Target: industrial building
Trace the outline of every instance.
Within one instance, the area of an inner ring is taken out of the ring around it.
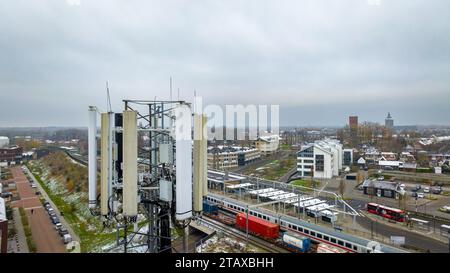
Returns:
[[[266,136],[261,136],[256,140],[255,144],[256,148],[260,151],[262,155],[270,155],[278,151],[280,138],[278,135],[268,135]]]
[[[250,148],[234,146],[230,147],[222,146],[216,147],[208,147],[208,168],[217,169],[232,168],[249,164],[261,158],[261,153],[258,149],[254,148]]]
[[[297,169],[299,176],[304,177],[325,178],[331,178],[339,175],[339,170],[342,169],[343,163],[343,152],[342,145],[336,140],[328,139],[321,141],[317,141],[311,144],[306,145],[297,153]]]

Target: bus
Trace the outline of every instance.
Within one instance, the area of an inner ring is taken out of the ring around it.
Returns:
[[[393,220],[399,222],[405,222],[406,218],[406,212],[403,210],[389,207],[374,203],[368,203],[367,206],[367,211],[370,213],[378,215],[388,219]]]

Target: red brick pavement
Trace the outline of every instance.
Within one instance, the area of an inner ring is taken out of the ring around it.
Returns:
[[[22,207],[26,210],[32,233],[33,239],[35,241],[38,254],[39,253],[59,253],[66,252],[66,248],[59,235],[56,231],[53,224],[52,224],[46,211],[42,206],[39,199],[35,194],[35,190],[31,186],[20,167],[15,167],[10,170],[17,185],[17,189],[19,194],[20,200],[13,202],[13,206]],[[32,209],[34,213],[30,213]]]

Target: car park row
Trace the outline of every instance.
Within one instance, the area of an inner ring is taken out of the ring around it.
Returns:
[[[72,238],[67,229],[67,228],[62,225],[59,218],[56,214],[54,210],[48,201],[44,203],[44,206],[49,215],[50,219],[55,226],[56,231],[57,231],[62,238],[63,242],[66,244],[72,241]]]
[[[49,216],[50,220],[55,227],[55,229],[61,237],[62,241],[66,244],[71,242],[72,238],[67,229],[67,228],[62,225],[59,218],[56,213],[54,209],[51,205],[50,202],[46,201],[43,205]],[[27,178],[32,188],[36,189],[36,195],[41,195],[41,191],[37,191],[37,186],[29,176],[27,174]],[[25,173],[26,170],[23,166],[22,169]]]

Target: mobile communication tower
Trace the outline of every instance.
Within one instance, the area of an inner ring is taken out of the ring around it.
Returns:
[[[172,243],[171,228],[176,227],[186,231],[192,217],[201,213],[203,197],[207,194],[206,188],[206,117],[201,113],[192,113],[190,104],[184,101],[165,101],[123,100],[124,106],[123,113],[106,112],[101,114],[100,149],[100,194],[97,198],[97,111],[96,107],[89,106],[89,206],[94,213],[101,215],[105,225],[109,226],[115,223],[118,235],[122,229],[124,235],[122,240],[118,240],[118,245],[122,245],[125,252],[132,247],[146,247],[145,252],[153,253],[162,252],[172,252]],[[145,242],[138,244],[131,244],[135,236],[145,237]],[[145,217],[146,227],[137,228],[140,216]],[[130,231],[132,225],[134,230]]]

